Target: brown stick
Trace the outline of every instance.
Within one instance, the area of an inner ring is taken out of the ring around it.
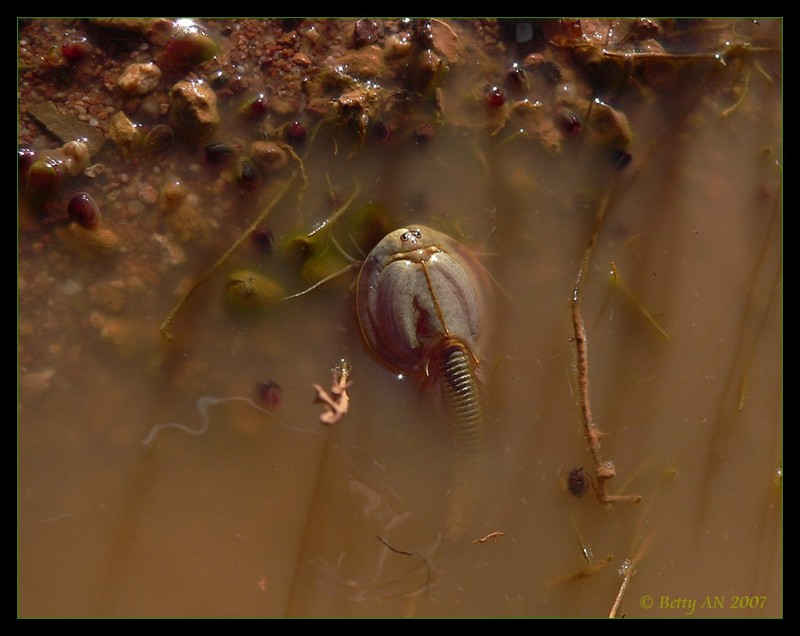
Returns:
[[[589,364],[588,341],[580,303],[581,285],[584,274],[588,268],[599,233],[606,216],[616,180],[614,180],[601,201],[596,214],[594,226],[587,246],[583,254],[573,290],[571,305],[577,357],[577,370],[580,405],[584,422],[584,430],[598,479],[597,490],[598,498],[605,503],[628,502],[638,503],[643,498],[639,495],[612,495],[607,493],[605,487],[606,482],[617,474],[613,462],[603,459],[600,440],[603,436],[595,424],[591,407],[589,385]]]

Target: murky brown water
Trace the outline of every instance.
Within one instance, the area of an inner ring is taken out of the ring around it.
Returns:
[[[290,294],[304,285],[277,251],[269,259],[246,243],[203,284],[175,318],[171,344],[157,330],[179,296],[225,249],[188,245],[187,260],[107,316],[126,339],[103,338],[90,325],[92,284],[113,282],[120,274],[74,260],[44,275],[48,293],[24,302],[37,274],[28,234],[21,235],[20,321],[34,324],[38,340],[22,339],[22,374],[53,370],[46,390],[21,383],[19,419],[19,614],[25,616],[608,616],[624,581],[619,569],[633,562],[619,613],[632,617],[773,617],[782,615],[782,230],[781,207],[782,119],[780,54],[753,51],[729,77],[733,91],[668,93],[626,107],[632,131],[631,164],[618,172],[575,142],[559,156],[515,138],[508,129],[492,137],[474,110],[475,130],[444,127],[433,142],[374,145],[352,153],[323,136],[312,139],[303,156],[308,183],[300,203],[294,187],[268,218],[278,244],[329,215],[328,183],[345,199],[358,185],[357,207],[376,202],[388,211],[391,228],[417,221],[447,232],[477,251],[497,284],[493,330],[482,363],[487,424],[484,480],[468,535],[452,543],[441,539],[452,451],[448,429],[431,394],[381,368],[361,344],[351,287],[354,274],[277,305],[265,318],[234,318],[224,304],[225,276],[237,267],[252,266],[281,280]],[[600,200],[607,191],[613,196],[580,290],[589,344],[591,401],[605,456],[618,470],[609,490],[642,495],[641,503],[600,504],[590,488],[581,499],[565,490],[566,473],[580,465],[593,474],[579,407],[570,299]],[[350,410],[334,427],[320,424],[311,383],[330,385],[330,369],[344,356],[353,367]],[[233,205],[240,218],[221,231],[228,246],[276,193],[267,187]],[[281,405],[270,414],[255,406],[255,385],[268,378],[281,385]],[[766,22],[745,31],[762,46],[781,47],[780,23]],[[485,70],[464,65],[447,85],[447,97],[478,81]],[[196,154],[174,157],[175,171],[191,181]],[[173,423],[198,430],[207,423],[202,435],[166,426],[144,445],[155,425]],[[589,550],[597,571],[584,578]],[[474,543],[493,531],[503,535]]]

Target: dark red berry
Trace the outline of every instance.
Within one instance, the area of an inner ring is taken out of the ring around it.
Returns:
[[[101,217],[99,207],[91,196],[85,192],[76,192],[70,199],[68,206],[68,214],[70,219],[85,228],[92,229],[98,227]]]
[[[504,105],[505,101],[505,93],[502,88],[495,86],[489,86],[486,91],[486,95],[487,105],[491,108],[498,108]]]
[[[560,128],[567,134],[571,136],[578,136],[580,133],[582,128],[582,124],[580,119],[574,112],[567,108],[562,106],[559,106],[556,111],[556,119]]]
[[[285,136],[288,142],[298,145],[305,141],[308,132],[305,125],[298,121],[294,121],[287,125],[285,132]]]
[[[260,252],[267,254],[271,254],[274,244],[274,237],[272,232],[270,229],[262,228],[256,228],[251,234],[251,238],[252,242]]]
[[[92,51],[91,46],[84,38],[67,41],[61,47],[62,54],[65,60],[66,61],[71,64],[79,62],[87,56]]]
[[[281,388],[277,383],[271,380],[261,380],[256,387],[256,394],[260,404],[269,409],[275,409],[280,405],[281,397]]]
[[[267,110],[267,98],[263,93],[259,93],[247,99],[241,106],[239,111],[242,116],[247,117],[259,117],[265,114]]]

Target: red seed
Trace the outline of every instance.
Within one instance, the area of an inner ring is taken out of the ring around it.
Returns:
[[[572,111],[565,107],[559,106],[556,111],[556,118],[559,125],[566,134],[573,136],[577,136],[581,133],[582,126],[580,118]]]
[[[280,405],[281,397],[281,388],[277,383],[271,380],[261,380],[256,387],[256,394],[260,403],[265,407],[269,409],[275,409]]]
[[[288,142],[295,144],[301,144],[307,138],[307,129],[305,125],[298,121],[294,121],[288,125],[285,130],[285,135]]]
[[[81,39],[71,40],[64,43],[61,48],[62,54],[65,60],[69,63],[76,63],[82,60],[91,52],[92,48],[85,38],[79,38]]]
[[[487,105],[491,108],[498,108],[504,105],[505,101],[505,94],[502,88],[495,86],[491,86],[487,88],[486,95]]]
[[[251,234],[251,240],[258,250],[266,254],[271,254],[274,244],[274,237],[273,233],[270,229],[262,228],[256,228]]]
[[[93,229],[99,226],[101,216],[99,208],[92,196],[85,192],[76,192],[71,198],[68,204],[68,212],[69,218],[87,229]]]
[[[239,112],[244,117],[259,117],[265,114],[267,110],[267,98],[263,93],[259,93],[247,99],[240,108]]]

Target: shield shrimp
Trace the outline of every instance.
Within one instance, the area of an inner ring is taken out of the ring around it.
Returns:
[[[449,412],[453,432],[455,449],[453,480],[446,521],[445,536],[454,537],[463,533],[475,494],[483,451],[484,422],[477,375],[483,344],[488,333],[491,296],[488,274],[471,252],[449,236],[421,225],[411,225],[389,233],[372,250],[361,268],[356,287],[358,317],[365,342],[377,359],[390,369],[401,374],[415,376],[425,385],[438,386]]]

